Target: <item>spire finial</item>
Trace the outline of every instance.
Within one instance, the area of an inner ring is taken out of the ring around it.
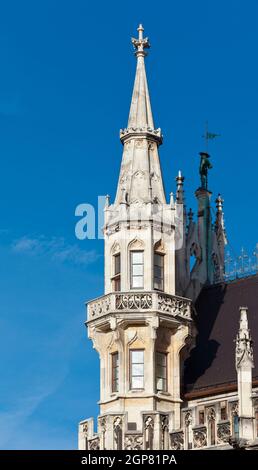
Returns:
[[[131,39],[133,45],[136,51],[135,52],[136,57],[140,57],[141,56],[143,57],[147,55],[147,54],[144,49],[149,48],[150,48],[150,45],[148,37],[144,38],[143,37],[143,33],[144,29],[141,23],[137,29],[138,33],[138,39],[134,38]]]

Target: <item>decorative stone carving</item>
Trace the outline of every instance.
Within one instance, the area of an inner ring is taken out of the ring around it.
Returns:
[[[146,175],[144,171],[140,170],[138,170],[133,174],[133,178],[136,179],[138,179],[143,180],[141,179],[146,179]]]
[[[112,247],[111,251],[112,255],[119,253],[120,253],[121,250],[120,247],[119,243],[115,242]]]
[[[236,343],[236,368],[239,368],[241,364],[243,364],[247,362],[251,363],[252,367],[254,362],[252,341],[250,335],[246,334],[242,335],[244,337],[241,337],[239,333],[237,336]]]
[[[128,433],[125,437],[125,450],[142,450],[143,448],[143,436],[140,434],[136,434],[128,435]]]
[[[173,296],[166,295],[162,294],[158,294],[158,309],[164,312],[174,315],[174,316],[179,315],[188,318],[192,317],[191,316],[191,310],[190,305],[191,305],[190,301],[189,301]]]
[[[89,436],[88,435],[88,424],[87,422],[83,424],[82,428],[82,432],[83,432],[85,437]]]
[[[104,296],[104,297],[97,301],[92,303],[93,304],[89,304],[89,314],[90,318],[94,318],[104,314],[109,313],[110,310],[111,300],[110,296]]]
[[[144,428],[147,429],[150,427],[153,427],[154,425],[154,421],[152,416],[147,416],[146,418],[145,416],[144,424]]]
[[[120,185],[123,186],[124,186],[127,181],[129,180],[131,175],[129,173],[125,172],[123,172],[120,178]]]
[[[239,407],[238,406],[238,402],[234,402],[231,407],[231,412],[233,416],[238,416],[238,411]]]
[[[100,444],[99,437],[95,438],[89,441],[89,450],[99,450],[100,448]]]
[[[184,436],[183,431],[179,431],[181,432],[177,432],[171,433],[170,445],[172,450],[183,450],[184,448]]]
[[[224,423],[218,424],[217,429],[217,442],[218,444],[227,443],[229,440],[231,434],[230,429],[230,422],[226,422]]]
[[[211,408],[208,409],[207,413],[207,417],[208,421],[210,421],[215,420],[216,416],[216,414],[215,409],[211,407]]]
[[[107,425],[106,420],[106,419],[107,418],[104,417],[100,418],[99,423],[100,428],[102,432],[105,432],[106,430],[106,423]]]
[[[119,415],[117,418],[116,416],[113,422],[113,426],[114,428],[119,427],[123,426],[122,425],[122,419]]]
[[[152,295],[150,294],[117,294],[116,297],[116,309],[119,310],[143,310],[152,308]]]
[[[136,238],[130,242],[128,246],[129,250],[137,250],[142,249],[144,248],[144,244],[143,241],[137,238]]]
[[[145,139],[139,139],[141,140],[136,140],[135,143],[135,147],[139,149],[141,149],[145,147],[146,146],[146,142]]]
[[[187,427],[191,425],[192,423],[192,414],[190,411],[186,413],[185,416],[185,426]]]
[[[207,446],[207,431],[206,427],[201,427],[203,428],[195,429],[193,432],[193,438],[194,448],[201,448]]]

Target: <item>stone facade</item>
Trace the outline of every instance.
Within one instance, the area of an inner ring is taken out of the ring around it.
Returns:
[[[191,209],[187,217],[184,196],[184,178],[180,172],[176,178],[177,186],[176,198],[171,194],[168,203],[165,197],[159,158],[159,147],[162,143],[162,134],[160,128],[155,128],[152,113],[145,69],[146,50],[149,46],[148,39],[143,37],[143,26],[138,27],[138,38],[132,40],[137,60],[136,74],[127,128],[120,132],[123,154],[115,201],[112,205],[108,196],[105,209],[104,235],[105,251],[105,291],[103,296],[87,303],[87,322],[88,334],[100,358],[100,412],[95,433],[93,418],[79,422],[79,449],[112,449],[141,450],[162,449],[166,450],[197,449],[217,446],[227,449],[231,435],[253,438],[253,420],[255,403],[250,386],[252,361],[250,339],[248,335],[247,318],[242,312],[236,353],[237,357],[238,392],[220,396],[206,397],[186,402],[182,400],[182,358],[194,343],[196,333],[193,320],[194,302],[203,286],[221,280],[224,272],[224,247],[226,242],[223,216],[222,199],[218,196],[216,219],[213,226],[210,205],[211,193],[205,188],[200,188],[195,192],[198,203],[198,220],[194,222]],[[195,258],[194,267],[190,266],[191,257]]]

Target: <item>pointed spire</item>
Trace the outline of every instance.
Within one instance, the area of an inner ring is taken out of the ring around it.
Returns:
[[[225,226],[223,209],[223,205],[224,201],[220,194],[218,194],[218,196],[215,202],[216,202],[216,213],[215,230],[219,242],[223,242],[225,245],[227,242],[227,240]]]
[[[183,204],[184,202],[184,191],[183,187],[184,181],[185,179],[180,170],[179,169],[178,175],[176,178],[177,186],[176,199],[177,203]]]
[[[127,205],[151,204],[165,204],[166,202],[162,176],[159,159],[158,148],[162,141],[161,128],[155,129],[152,114],[144,61],[146,54],[146,49],[150,47],[148,38],[143,38],[143,26],[139,24],[138,31],[138,39],[132,38],[132,42],[134,46],[137,62],[136,73],[131,103],[127,128],[120,130],[120,139],[124,147],[119,180],[115,202],[115,204],[119,204],[124,201],[124,188],[126,191],[126,201]]]
[[[133,91],[129,115],[127,128],[120,131],[120,137],[123,142],[129,135],[137,133],[138,134],[143,132],[151,134],[156,137],[158,143],[162,143],[161,129],[154,129],[154,123],[152,114],[151,105],[146,74],[145,67],[145,57],[148,53],[144,50],[150,47],[149,39],[143,37],[144,27],[140,24],[138,28],[138,38],[132,38],[131,40],[135,50],[135,54],[137,58],[137,63],[136,72]]]
[[[239,329],[236,340],[236,367],[237,369],[243,365],[247,363],[254,367],[253,360],[253,349],[252,345],[253,343],[251,337],[250,331],[248,327],[248,320],[247,316],[248,308],[246,307],[240,307],[240,316]]]
[[[152,130],[154,127],[152,113],[145,68],[144,58],[146,55],[145,49],[150,47],[150,42],[149,44],[148,38],[143,38],[143,33],[144,29],[141,23],[138,28],[138,32],[139,34],[138,39],[132,38],[132,42],[136,50],[135,54],[137,58],[137,66],[134,86],[131,105],[128,122],[128,128],[146,128],[150,127]]]

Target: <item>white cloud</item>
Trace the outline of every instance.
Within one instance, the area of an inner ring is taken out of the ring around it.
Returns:
[[[43,255],[48,255],[54,260],[58,260],[62,262],[69,262],[78,265],[85,265],[96,261],[100,255],[94,250],[87,251],[82,249],[76,244],[70,244],[66,243],[65,238],[57,237],[48,238],[44,236],[36,237],[26,237],[26,236],[16,240],[12,244],[12,252],[37,256]]]

